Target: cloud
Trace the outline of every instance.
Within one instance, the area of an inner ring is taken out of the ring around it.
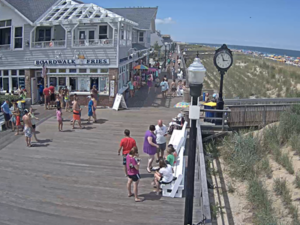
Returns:
[[[156,24],[172,24],[176,22],[170,17],[162,19],[156,19]]]

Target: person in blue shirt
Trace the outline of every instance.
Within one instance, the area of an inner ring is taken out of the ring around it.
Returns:
[[[167,92],[169,88],[168,82],[164,79],[160,84],[162,93],[162,97],[166,97],[167,96]]]
[[[5,125],[6,129],[9,129],[9,122],[12,114],[9,108],[9,100],[5,100],[5,102],[1,105],[1,109],[4,115],[5,121]]]
[[[133,78],[131,78],[131,79],[128,83],[129,90],[130,92],[130,96],[131,98],[134,97],[134,91]]]
[[[43,98],[43,93],[44,87],[42,83],[39,83],[39,90],[40,102],[43,102],[44,96]]]

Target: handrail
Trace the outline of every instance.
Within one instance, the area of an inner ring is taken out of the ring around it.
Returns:
[[[265,103],[269,104],[274,103],[295,103],[299,102],[300,104],[300,98],[267,98],[263,99],[224,99],[225,105],[237,105],[250,104]]]
[[[92,46],[90,47],[99,46],[113,46],[113,39],[89,39],[83,40],[78,39],[74,40],[73,46],[76,47],[83,47]]]
[[[64,40],[60,40],[58,41],[44,41],[32,42],[31,44],[31,48],[64,48],[66,43],[66,41]]]
[[[199,215],[202,219],[203,224],[211,225],[211,216],[210,205],[208,188],[207,181],[206,168],[204,152],[203,148],[202,135],[200,123],[198,121],[197,128],[197,147],[196,156],[197,164],[196,164],[198,172],[199,175],[197,177],[200,182],[200,194],[199,192],[201,210],[203,215]],[[196,179],[196,184],[199,183]],[[195,193],[196,197],[198,194]]]

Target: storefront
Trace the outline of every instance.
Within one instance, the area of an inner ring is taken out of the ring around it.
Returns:
[[[25,88],[25,70],[20,70],[8,69],[6,70],[0,70],[0,89],[1,93],[6,93],[8,90],[8,92],[15,91],[21,86],[23,88]]]

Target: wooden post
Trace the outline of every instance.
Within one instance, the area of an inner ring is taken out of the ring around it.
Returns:
[[[263,118],[263,126],[266,126],[266,112],[267,114],[266,109],[266,105],[264,105],[264,109]]]
[[[222,121],[222,131],[224,131],[224,124],[225,120],[224,122],[225,118],[225,112],[223,112]]]
[[[244,107],[244,113],[243,124],[245,127],[246,123],[246,104]]]

